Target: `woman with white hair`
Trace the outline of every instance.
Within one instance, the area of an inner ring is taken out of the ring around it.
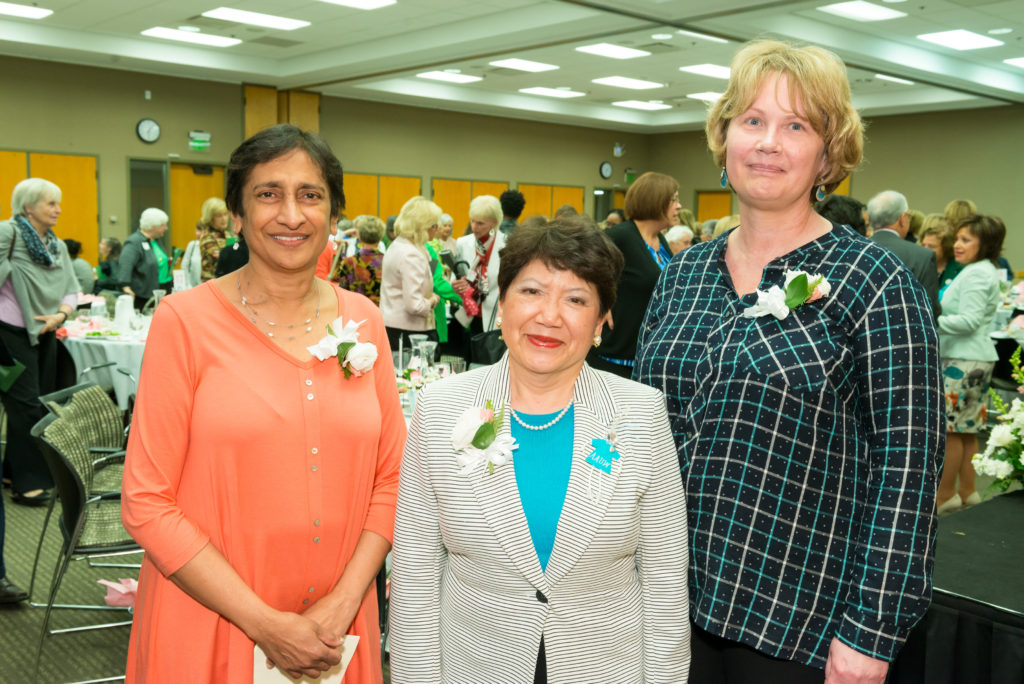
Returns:
[[[125,239],[119,264],[118,282],[124,283],[122,291],[135,297],[135,307],[141,310],[152,296],[154,290],[161,289],[169,293],[173,285],[173,277],[169,257],[158,242],[167,230],[169,218],[165,212],[156,208],[147,208],[140,216],[139,231]]]
[[[440,217],[438,230],[436,235],[436,239],[439,243],[442,250],[448,250],[455,254],[457,248],[456,241],[452,236],[453,230],[453,218],[450,214],[444,213]]]
[[[433,291],[433,280],[428,255],[424,245],[430,237],[430,231],[435,229],[442,210],[436,204],[421,196],[416,196],[405,202],[395,223],[395,238],[384,254],[380,290],[380,305],[391,349],[399,349],[399,340],[404,337],[403,346],[409,348],[408,334],[425,334],[436,341],[434,309],[440,299]]]
[[[455,291],[465,299],[465,292],[470,286],[473,299],[477,305],[474,313],[469,313],[465,307],[458,309],[455,317],[469,332],[458,341],[457,325],[452,327],[453,344],[461,344],[466,357],[470,362],[468,340],[472,335],[494,329],[498,302],[498,273],[500,262],[499,254],[505,243],[507,235],[496,229],[504,217],[499,198],[489,195],[482,195],[471,200],[469,213],[471,233],[458,238],[456,252],[457,280],[452,284]]]
[[[668,243],[670,251],[673,255],[691,246],[694,235],[692,230],[687,226],[682,224],[678,224],[668,230],[665,234],[665,238]]]
[[[11,201],[13,218],[0,223],[0,344],[8,350],[10,358],[0,360],[2,366],[24,365],[24,369],[2,393],[2,402],[7,414],[6,458],[15,504],[39,505],[49,500],[52,478],[30,435],[31,428],[46,412],[37,398],[56,389],[57,342],[55,332],[75,309],[79,287],[65,243],[52,232],[61,212],[61,191],[54,183],[40,178],[29,178],[15,185]],[[0,559],[0,583],[4,577],[3,565]],[[0,536],[3,528],[0,512]]]

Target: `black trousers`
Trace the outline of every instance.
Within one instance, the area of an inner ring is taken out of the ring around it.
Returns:
[[[547,684],[548,680],[547,678],[546,657],[544,642],[542,637],[539,648],[535,673],[534,684]]]
[[[754,681],[760,684],[823,684],[825,677],[823,670],[796,662],[771,657],[743,644],[719,637],[699,628],[691,622],[691,658],[689,681],[702,684],[747,684]]]
[[[430,329],[421,331],[400,329],[386,326],[386,331],[388,338],[390,347],[392,351],[397,351],[399,347],[399,339],[402,338],[402,346],[404,350],[412,350],[412,345],[409,336],[415,334],[423,334],[427,336],[428,340],[438,342],[438,335],[436,329]]]
[[[9,390],[0,396],[7,415],[7,441],[5,453],[5,470],[11,478],[13,491],[21,493],[39,489],[50,489],[53,485],[53,481],[43,458],[30,435],[31,428],[47,413],[39,400],[39,395],[50,393],[56,389],[57,368],[57,340],[53,332],[40,335],[36,346],[30,344],[26,329],[0,322],[0,339],[13,358],[24,364],[25,369]]]

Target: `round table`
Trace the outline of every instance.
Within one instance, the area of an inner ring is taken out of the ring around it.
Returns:
[[[123,411],[128,408],[129,397],[135,393],[142,363],[145,341],[110,337],[83,337],[68,337],[62,341],[75,362],[78,373],[79,381],[91,381],[103,386],[113,386],[119,406]],[[116,365],[100,368],[95,367],[112,361]],[[122,368],[130,372],[131,378],[115,369]]]

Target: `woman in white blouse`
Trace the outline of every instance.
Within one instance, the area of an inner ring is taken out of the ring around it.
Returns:
[[[397,351],[400,337],[405,337],[403,345],[409,347],[408,334],[425,334],[433,340],[437,339],[433,309],[440,299],[433,291],[432,273],[428,255],[424,245],[429,238],[431,230],[436,230],[441,213],[441,207],[421,196],[416,196],[405,202],[395,223],[396,238],[387,249],[382,264],[380,305],[391,348]]]

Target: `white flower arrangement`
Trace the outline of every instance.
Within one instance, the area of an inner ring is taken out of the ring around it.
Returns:
[[[761,317],[770,314],[780,320],[785,319],[792,310],[802,305],[828,296],[831,292],[831,286],[822,275],[809,273],[799,270],[787,270],[785,276],[785,289],[774,285],[766,291],[757,290],[757,303],[745,309],[742,314],[747,317]]]
[[[359,341],[358,329],[365,321],[355,322],[351,320],[346,323],[340,317],[327,326],[328,334],[315,344],[306,348],[319,360],[324,361],[332,357],[337,357],[346,379],[354,375],[358,377],[370,371],[378,356],[377,347],[372,343]]]
[[[487,400],[485,408],[471,407],[464,410],[456,422],[451,438],[452,445],[456,451],[456,461],[460,468],[459,474],[468,474],[481,464],[486,463],[490,474],[494,473],[494,467],[503,465],[511,461],[513,452],[519,446],[510,435],[499,435],[504,418],[504,405],[500,413],[496,416],[492,402]]]
[[[1024,482],[1024,401],[1015,398],[1009,406],[990,388],[990,393],[993,403],[1001,414],[998,419],[1001,423],[993,428],[989,436],[984,452],[975,455],[971,461],[977,474],[994,477],[995,481],[990,488],[1003,493],[1016,481]],[[1021,368],[1021,349],[1018,347],[1011,358],[1012,376],[1019,384],[1024,385],[1024,372]],[[1018,387],[1018,391],[1024,393],[1024,387]]]

